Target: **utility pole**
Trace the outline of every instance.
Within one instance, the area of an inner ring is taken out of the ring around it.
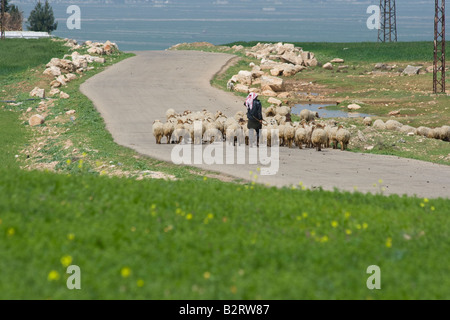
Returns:
[[[433,93],[445,93],[445,0],[435,0],[435,9],[434,32],[434,55],[433,78]]]
[[[397,38],[396,15],[396,5],[395,0],[380,0],[380,28],[378,32],[378,42],[397,42]]]
[[[5,0],[0,0],[2,1],[1,10],[0,20],[1,28],[0,26],[1,30],[0,29],[1,34],[0,38],[1,40],[5,39],[5,18],[4,20],[5,14]]]

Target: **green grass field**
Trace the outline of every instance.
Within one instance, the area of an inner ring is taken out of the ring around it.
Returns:
[[[78,168],[80,158],[69,168],[62,168],[59,173],[20,170],[18,166],[27,160],[14,157],[33,137],[31,129],[18,118],[27,105],[0,112],[0,204],[0,299],[422,299],[447,299],[450,293],[449,260],[450,200],[402,197],[377,195],[303,190],[301,186],[281,189],[264,187],[255,183],[227,183],[190,174],[188,168],[176,168],[141,158],[135,159],[136,154],[115,145],[91,102],[77,92],[80,80],[68,89],[76,105],[71,105],[69,100],[55,106],[55,114],[74,106],[83,122],[79,129],[70,124],[71,138],[84,141],[86,131],[93,137],[85,143],[99,149],[98,154],[85,149],[92,161],[124,161],[125,167],[140,166],[178,172],[179,181],[149,180],[137,181],[133,179],[99,176]],[[81,270],[81,290],[67,290],[67,265],[78,265]],[[365,286],[369,275],[365,272],[371,264],[381,267],[381,290],[370,290]],[[68,157],[56,143],[45,147],[49,155],[57,157],[63,167]],[[27,72],[19,71],[13,76],[17,79],[26,78]]]

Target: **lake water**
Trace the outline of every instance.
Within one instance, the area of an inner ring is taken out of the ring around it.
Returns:
[[[118,43],[121,50],[129,51],[136,50],[162,50],[178,43],[186,42],[207,41],[217,45],[237,41],[263,40],[267,41],[302,42],[314,41],[321,42],[346,42],[377,41],[377,30],[369,30],[365,24],[369,16],[366,12],[368,5],[379,4],[379,1],[337,0],[264,0],[173,0],[171,1],[151,1],[147,4],[98,4],[74,3],[81,8],[81,30],[71,30],[67,28],[66,21],[69,16],[66,12],[69,3],[51,2],[59,27],[53,34],[57,36],[76,39],[80,41],[90,40],[103,42],[109,40]],[[419,0],[397,0],[397,20],[399,41],[407,41],[432,40],[433,36],[434,2]],[[11,2],[17,3],[27,19],[35,3]]]
[[[343,111],[346,109],[340,110],[327,110],[326,108],[330,104],[297,104],[291,109],[291,113],[299,115],[302,110],[307,109],[314,112],[318,112],[320,118],[337,118],[341,117],[348,118],[369,117],[373,117],[373,115],[363,113],[351,112]]]

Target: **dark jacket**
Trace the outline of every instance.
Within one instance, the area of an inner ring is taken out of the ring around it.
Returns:
[[[253,106],[251,110],[249,109],[247,109],[247,117],[249,122],[254,122],[260,124],[259,120],[263,120],[262,111],[262,107],[261,102],[257,99],[256,98],[253,102]]]

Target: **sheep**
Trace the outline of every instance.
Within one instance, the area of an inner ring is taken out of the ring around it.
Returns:
[[[164,135],[164,133],[163,124],[159,121],[161,120],[155,120],[153,123],[152,127],[154,138],[155,136],[156,142],[157,144],[161,144],[161,140]]]
[[[234,88],[235,86],[233,81],[229,80],[227,83],[227,89],[230,91],[234,91]]]
[[[234,119],[237,121],[239,121],[240,118],[244,118],[245,114],[243,111],[239,111],[235,114]]]
[[[439,133],[438,131],[440,130],[434,129],[430,129],[427,133],[426,137],[431,139],[432,138],[437,138],[439,137]]]
[[[185,123],[180,118],[175,126],[175,128],[173,134],[173,141],[174,139],[177,144],[181,143],[187,132],[185,128]]]
[[[312,129],[311,141],[313,145],[316,149],[317,151],[321,151],[322,146],[325,145],[328,139],[326,133],[321,124],[316,124]]]
[[[291,111],[289,107],[285,106],[278,106],[280,107],[276,107],[276,113],[280,115],[281,116],[286,116],[291,113],[289,112]]]
[[[309,122],[313,121],[316,118],[320,118],[318,112],[314,112],[307,109],[303,109],[300,113],[300,117],[301,119],[306,121]]]
[[[405,125],[400,128],[400,132],[407,134],[414,133],[412,134],[416,134],[417,129],[408,125]]]
[[[295,130],[295,142],[297,146],[301,149],[302,149],[303,144],[306,144],[307,142],[307,132],[303,125]]]
[[[278,126],[279,134],[279,144],[280,146],[284,146],[285,144],[285,131],[286,125],[280,125]]]
[[[390,130],[399,131],[399,130],[403,125],[403,124],[395,120],[389,120],[385,123],[386,129]]]
[[[386,126],[384,122],[382,121],[384,120],[378,119],[373,123],[373,128],[380,130],[386,130]]]
[[[339,126],[337,131],[336,136],[337,141],[341,144],[341,149],[342,151],[346,150],[351,137],[351,135],[349,131],[343,128],[343,126]]]
[[[286,146],[289,148],[291,148],[294,141],[295,135],[295,128],[289,123],[291,122],[287,122],[285,126],[284,137]]]
[[[366,117],[363,119],[363,123],[367,126],[371,126],[372,124],[372,118],[370,117]]]
[[[442,126],[439,131],[439,138],[444,141],[450,141],[450,126]]]
[[[311,148],[313,147],[312,140],[312,136],[313,126],[309,125],[305,125],[306,135],[306,146],[307,148]]]
[[[275,110],[274,106],[271,106],[266,109],[265,110],[265,116],[268,117],[273,117],[277,114],[276,112],[276,108]]]
[[[174,109],[168,109],[166,112],[166,119],[168,120],[172,118],[176,118],[177,116],[177,115]]]
[[[431,129],[427,127],[426,127],[421,126],[417,128],[416,135],[425,136],[425,137],[429,135],[428,134]]]
[[[328,145],[334,144],[333,145],[333,149],[337,149],[337,147],[338,141],[336,136],[338,129],[338,127],[332,127],[329,131],[329,140]]]
[[[164,136],[165,136],[167,140],[167,144],[170,144],[170,139],[175,129],[175,127],[173,123],[172,122],[168,122],[163,125]]]

